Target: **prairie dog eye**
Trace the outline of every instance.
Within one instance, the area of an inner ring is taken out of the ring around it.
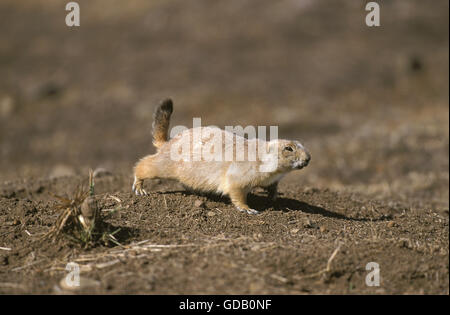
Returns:
[[[293,148],[289,146],[288,146],[283,149],[291,152],[293,152]]]

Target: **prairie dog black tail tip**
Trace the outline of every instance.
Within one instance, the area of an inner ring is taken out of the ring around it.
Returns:
[[[162,146],[168,139],[168,134],[170,119],[170,117],[173,111],[173,103],[171,99],[164,99],[161,103],[157,108],[154,115],[153,128],[153,142],[154,146],[158,148]]]
[[[163,100],[157,109],[157,112],[159,112],[161,111],[169,113],[169,116],[173,111],[173,103],[171,99],[170,98],[166,98],[168,99]]]

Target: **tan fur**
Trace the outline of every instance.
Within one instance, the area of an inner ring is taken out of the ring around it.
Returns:
[[[259,213],[247,205],[247,194],[255,187],[267,187],[270,199],[276,199],[277,183],[287,173],[295,169],[300,169],[306,166],[310,159],[310,153],[297,141],[283,140],[279,139],[268,142],[257,139],[248,140],[221,129],[209,127],[199,127],[183,131],[171,139],[167,139],[171,108],[166,101],[156,110],[154,128],[154,144],[159,149],[157,153],[143,158],[137,163],[134,170],[135,178],[133,189],[137,195],[147,194],[143,188],[143,180],[154,178],[168,178],[177,180],[196,191],[211,192],[228,195],[233,203],[239,210],[251,213]],[[277,154],[273,156],[277,163],[277,168],[270,172],[261,172],[259,167],[265,163],[260,160],[258,150],[256,156],[256,160],[251,161],[248,155],[250,145],[257,145],[266,150],[277,148]],[[186,160],[175,160],[171,158],[171,151],[181,153],[176,149],[189,142],[190,149],[185,156]],[[206,160],[201,150],[213,154],[219,152],[219,145],[215,146],[213,139],[220,139],[222,157],[221,161]],[[244,161],[237,161],[236,150],[238,141],[242,141],[244,149]],[[234,154],[230,162],[223,159],[224,153],[228,148],[232,145]],[[201,138],[196,139],[196,135],[201,133]],[[286,150],[287,146],[292,150]]]

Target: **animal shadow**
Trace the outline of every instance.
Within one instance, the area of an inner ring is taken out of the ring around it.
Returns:
[[[262,212],[273,210],[286,212],[295,211],[299,211],[310,214],[319,214],[326,217],[343,220],[358,221],[382,221],[391,219],[390,216],[383,215],[378,218],[355,218],[346,216],[346,215],[331,211],[322,207],[316,206],[305,202],[290,198],[279,196],[275,202],[268,199],[266,195],[262,195],[253,193],[248,194],[248,205],[252,208]],[[220,195],[187,190],[185,191],[172,191],[160,192],[166,194],[173,194],[180,193],[186,196],[196,195],[206,197],[209,201],[219,202],[227,204],[231,204],[230,198]]]
[[[343,214],[331,211],[322,207],[316,206],[305,202],[290,198],[284,197],[278,197],[275,202],[270,202],[266,196],[257,195],[251,194],[248,199],[249,199],[249,204],[253,204],[257,210],[264,211],[271,209],[285,212],[294,211],[299,211],[310,214],[319,214],[323,216],[337,219],[355,221],[380,221],[389,220],[391,217],[388,215],[382,215],[377,218],[357,218],[349,217]]]

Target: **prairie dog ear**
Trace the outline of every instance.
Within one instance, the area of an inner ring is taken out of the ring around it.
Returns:
[[[297,141],[295,141],[295,143],[297,147],[298,148],[302,150],[305,150],[305,148],[301,142]]]

